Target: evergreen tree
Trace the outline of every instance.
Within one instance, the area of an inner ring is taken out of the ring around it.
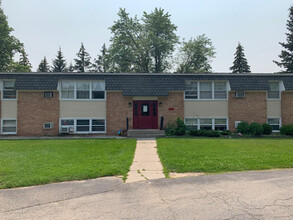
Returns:
[[[38,67],[37,71],[40,72],[50,72],[50,67],[47,61],[46,57],[44,57],[43,61],[42,59]]]
[[[59,52],[58,50],[56,58],[53,61],[52,72],[67,72],[66,64],[66,60],[64,58],[63,54],[61,50],[61,47],[59,47]]]
[[[280,67],[283,68],[281,67],[285,68],[284,72],[291,73],[293,73],[293,7],[292,5],[289,9],[289,18],[287,21],[287,30],[290,32],[286,33],[287,37],[287,42],[285,43],[281,43],[280,41],[280,45],[284,48],[279,56],[281,58],[281,62],[273,61],[274,62]]]
[[[83,44],[84,43],[81,43],[81,47],[78,53],[77,54],[78,58],[73,60],[75,61],[75,64],[74,69],[78,71],[79,72],[84,72],[89,71],[90,67],[91,67],[91,63],[90,59],[91,59],[90,55],[87,53]]]
[[[249,66],[246,58],[245,57],[244,50],[243,46],[239,43],[238,42],[238,46],[237,46],[235,55],[233,65],[234,66],[230,67],[230,70],[232,70],[232,73],[250,73],[250,66]]]
[[[101,55],[98,55],[98,58],[94,60],[94,62],[93,67],[94,67],[93,71],[97,72],[106,73],[109,69],[109,68],[108,51],[105,44],[103,44],[101,52]]]
[[[20,58],[18,62],[12,61],[9,66],[8,68],[8,72],[31,72],[31,69],[32,67],[29,61],[26,53],[23,48],[23,50],[20,53]]]
[[[74,67],[71,61],[68,68],[68,72],[74,72]]]
[[[18,39],[11,35],[11,32],[14,30],[8,24],[7,18],[2,8],[1,7],[1,0],[0,1],[0,72],[6,72],[11,71],[11,70],[16,63],[13,60],[15,53],[19,53],[23,50],[23,46]]]

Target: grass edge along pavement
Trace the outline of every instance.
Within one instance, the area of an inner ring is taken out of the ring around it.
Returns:
[[[134,152],[136,147],[136,139],[68,139],[66,140],[0,140],[0,189],[37,185],[73,180],[83,180],[106,176],[110,176],[123,175],[125,181],[134,156]]]
[[[264,170],[283,168],[293,168],[293,139],[253,138],[222,139],[208,138],[157,138],[158,153],[164,168],[164,172],[167,178],[170,172],[186,173],[187,172],[219,173],[239,171]]]

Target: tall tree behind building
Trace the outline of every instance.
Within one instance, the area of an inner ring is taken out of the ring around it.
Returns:
[[[42,59],[38,67],[37,71],[40,72],[50,72],[50,67],[47,61],[46,57],[45,55],[44,59]]]
[[[286,33],[287,39],[286,37],[287,42],[280,42],[280,45],[284,48],[279,56],[279,57],[281,60],[280,62],[276,61],[274,61],[279,67],[284,68],[284,71],[282,72],[293,73],[293,7],[292,5],[289,9],[289,18],[287,21],[287,27],[288,33]]]
[[[59,50],[58,50],[56,58],[53,61],[52,72],[67,72],[67,67],[66,60],[64,58],[63,54],[61,50],[61,47],[59,47]]]
[[[244,50],[243,46],[239,43],[238,42],[238,46],[237,46],[235,55],[233,65],[234,66],[230,67],[230,70],[232,70],[232,73],[250,73],[250,66],[249,66],[246,58],[245,57]]]
[[[73,60],[75,61],[74,69],[78,71],[79,72],[86,72],[90,71],[91,65],[91,58],[88,52],[86,52],[85,48],[83,44],[84,43],[81,43],[81,47],[79,51],[76,55],[77,55],[77,58]]]

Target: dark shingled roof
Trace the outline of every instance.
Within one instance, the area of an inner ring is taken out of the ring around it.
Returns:
[[[124,96],[167,96],[170,91],[183,91],[185,88],[185,80],[227,80],[230,84],[231,90],[270,90],[268,81],[283,81],[286,90],[293,90],[293,74],[122,74],[106,73],[102,74],[98,73],[0,73],[0,79],[15,79],[15,88],[18,90],[56,90],[60,80],[106,80],[106,90],[117,90],[122,91]]]

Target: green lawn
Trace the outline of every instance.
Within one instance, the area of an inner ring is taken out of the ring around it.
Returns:
[[[293,168],[293,139],[270,139],[266,138],[262,139],[246,139],[242,138],[236,139],[221,139],[187,138],[162,138],[157,140],[158,144],[158,151],[166,175],[170,172],[177,172],[181,173],[186,172],[197,172],[214,173],[234,171],[254,170],[258,170],[278,168]]]
[[[78,140],[4,140],[0,141],[0,189],[41,184],[71,180],[77,180],[93,178],[105,176],[122,175],[126,176],[133,159],[136,144],[136,140],[130,139],[80,139]]]

